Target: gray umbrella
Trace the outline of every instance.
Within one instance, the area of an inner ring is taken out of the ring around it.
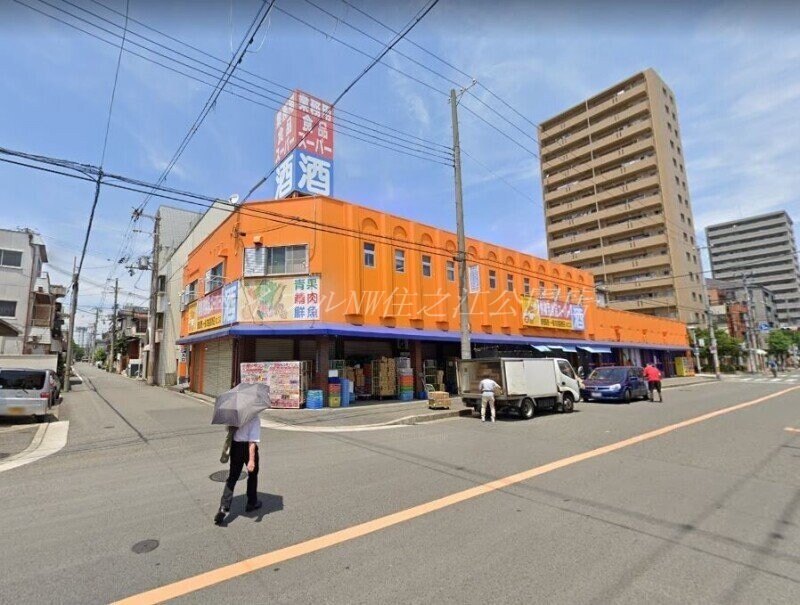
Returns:
[[[264,410],[271,407],[270,390],[266,384],[260,383],[247,384],[241,383],[232,389],[218,396],[215,403],[212,423],[237,427],[241,427]]]

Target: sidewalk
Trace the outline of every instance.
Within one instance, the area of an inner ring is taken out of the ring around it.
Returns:
[[[347,427],[376,425],[381,426],[396,424],[420,424],[455,417],[472,415],[472,410],[463,406],[459,397],[453,397],[450,409],[429,410],[427,400],[417,400],[409,402],[361,402],[340,408],[304,409],[270,409],[262,413],[262,419],[295,427],[332,427],[336,426]],[[699,384],[716,382],[714,375],[700,375],[692,377],[667,378],[663,382],[663,389],[675,388]],[[187,392],[185,395],[213,404],[214,398]]]

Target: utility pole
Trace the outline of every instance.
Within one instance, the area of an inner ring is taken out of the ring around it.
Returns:
[[[743,277],[746,295],[746,305],[747,309],[746,316],[746,332],[748,347],[748,355],[749,363],[753,373],[758,372],[757,343],[754,332],[754,323],[755,319],[753,311],[753,302],[749,284],[750,275],[746,273]]]
[[[78,285],[79,283],[77,271],[77,258],[74,258],[72,280],[71,304],[69,324],[67,350],[67,354],[63,370],[64,374],[62,379],[63,387],[63,391],[68,392],[71,390],[70,377],[71,373],[73,350],[74,327],[77,307],[78,293]]]
[[[700,251],[700,246],[695,246],[696,252],[701,262],[701,269],[700,276],[702,284],[702,293],[705,305],[705,313],[707,317],[710,343],[710,349],[712,356],[713,369],[716,379],[721,379],[720,368],[715,330],[710,304],[707,287],[705,274],[702,267],[702,257]]]
[[[90,358],[90,363],[94,364],[95,360],[96,345],[97,337],[97,333],[99,318],[100,308],[97,306],[96,311],[91,343],[90,350],[91,351]]]
[[[118,308],[118,278],[115,279],[114,300],[111,333],[111,350],[109,356],[109,360],[108,371],[113,373],[114,369],[114,365],[116,341],[117,318]]]
[[[471,348],[468,293],[466,245],[463,212],[461,161],[457,106],[458,98],[455,89],[451,89],[450,98],[452,120],[455,190],[456,217],[457,227],[457,259],[459,267],[459,286],[461,359],[471,359]]]
[[[151,385],[155,384],[156,354],[157,349],[156,344],[158,285],[159,257],[160,244],[159,240],[160,234],[160,216],[157,212],[154,218],[153,241],[153,248],[150,265],[151,271],[151,279],[148,329],[149,333],[149,347],[147,363],[147,384]]]

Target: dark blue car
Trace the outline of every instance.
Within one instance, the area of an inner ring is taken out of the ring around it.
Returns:
[[[580,390],[583,401],[621,401],[628,403],[634,399],[648,399],[648,385],[641,367],[631,366],[608,366],[595,369],[584,382]]]

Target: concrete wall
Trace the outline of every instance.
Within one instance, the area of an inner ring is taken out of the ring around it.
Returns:
[[[0,337],[0,354],[20,354],[24,353],[24,347],[33,301],[32,294],[36,279],[40,275],[42,266],[42,247],[33,244],[34,238],[38,241],[38,236],[22,231],[0,230],[0,249],[4,249],[22,252],[22,259],[21,268],[0,266],[0,301],[16,301],[16,311],[14,317],[1,317],[20,331],[20,335],[16,337]]]

